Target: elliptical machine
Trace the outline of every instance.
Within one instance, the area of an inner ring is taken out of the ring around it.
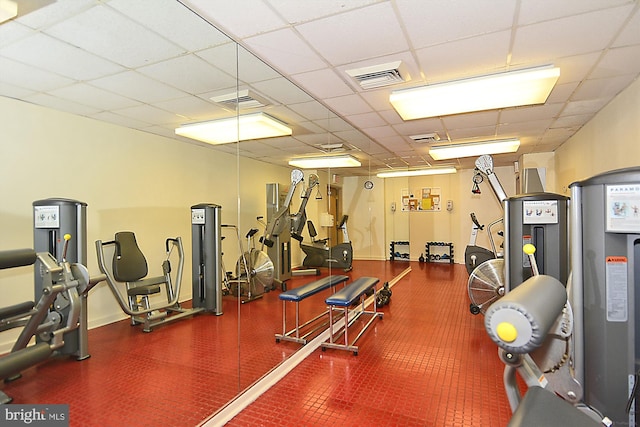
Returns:
[[[332,247],[328,246],[328,239],[320,239],[316,240],[317,234],[315,227],[311,220],[307,221],[306,210],[306,206],[314,187],[319,184],[319,180],[316,174],[310,174],[308,185],[301,196],[302,200],[301,204],[297,213],[291,216],[291,237],[299,241],[301,248],[305,254],[303,262],[303,266],[308,268],[305,270],[298,270],[299,274],[306,274],[310,272],[313,274],[319,274],[317,268],[322,267],[341,268],[346,272],[352,269],[353,248],[349,239],[347,229],[347,225],[348,215],[344,215],[337,228],[343,231],[343,242]],[[307,244],[303,243],[302,231],[304,227],[306,221],[310,237],[312,240],[312,244]]]
[[[303,266],[308,267],[324,267],[339,268],[349,272],[352,268],[353,248],[348,236],[347,227],[348,215],[344,215],[337,228],[343,232],[343,242],[331,247],[328,246],[328,239],[324,239],[316,240],[317,232],[311,220],[307,222],[308,230],[313,242],[311,245],[302,243],[300,245],[306,256],[303,261]]]

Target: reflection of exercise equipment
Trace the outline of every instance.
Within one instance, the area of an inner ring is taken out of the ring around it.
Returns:
[[[222,315],[222,274],[224,270],[220,271],[222,264],[221,239],[222,241],[220,220],[221,206],[213,204],[199,204],[191,207],[192,241],[192,308],[202,308],[217,315]]]
[[[492,249],[490,250],[476,245],[478,231],[484,230],[484,225],[480,224],[475,215],[475,213],[470,213],[473,224],[469,242],[465,250],[465,264],[469,275],[478,266],[487,260],[501,257],[501,254],[497,251],[493,236],[492,228],[504,221],[501,217],[488,225],[487,229],[487,233],[490,243]],[[501,231],[496,233],[501,236]]]
[[[564,285],[551,276],[537,275],[537,268],[534,256],[535,247],[526,244],[525,251],[535,275],[517,286],[488,308],[485,317],[485,327],[492,340],[500,347],[499,356],[505,364],[504,383],[508,399],[514,415],[509,425],[564,425],[597,426],[604,419],[592,409],[581,403],[582,397],[582,387],[575,379],[570,365],[572,360],[570,339],[573,331],[573,316]],[[517,372],[529,388],[523,399],[516,379]],[[553,355],[560,356],[551,367],[541,366],[540,359],[546,364]],[[564,350],[557,355],[553,347],[560,347]]]
[[[40,295],[37,302],[29,301],[0,309],[0,332],[19,327],[23,328],[9,354],[0,358],[0,378],[8,381],[18,379],[22,370],[44,361],[50,357],[61,354],[75,354],[80,361],[90,356],[84,352],[80,342],[70,333],[79,329],[84,329],[80,335],[86,334],[87,324],[81,320],[87,316],[83,311],[82,301],[94,285],[103,280],[104,276],[90,278],[86,267],[81,264],[68,262],[65,258],[71,236],[67,233],[64,237],[63,259],[60,263],[48,252],[36,252],[30,249],[13,250],[0,252],[0,269],[4,269],[37,264],[36,274],[40,277],[39,282]],[[10,403],[12,399],[0,390],[0,404]],[[37,343],[28,345],[34,336]],[[68,336],[70,341],[64,342]]]
[[[221,263],[223,276],[223,287],[229,294],[237,296],[244,303],[252,301],[262,297],[265,292],[275,289],[274,268],[272,261],[266,253],[256,248],[253,239],[258,229],[250,229],[246,235],[247,243],[247,250],[245,251],[238,228],[234,225],[224,225],[223,223],[222,228],[231,228],[235,230],[240,255],[235,266],[235,277],[225,269],[223,260]]]
[[[344,215],[337,228],[343,232],[343,242],[333,246],[329,247],[327,243],[328,239],[315,240],[317,233],[311,221],[307,222],[309,233],[312,239],[312,245],[301,243],[300,245],[306,256],[303,261],[303,267],[321,267],[340,268],[346,271],[350,271],[352,267],[353,249],[348,236],[347,227],[348,215]]]
[[[169,238],[165,241],[166,258],[162,265],[163,274],[159,276],[147,277],[148,271],[148,264],[138,245],[133,232],[126,231],[116,233],[113,241],[103,242],[99,240],[95,241],[99,268],[106,276],[108,284],[113,294],[123,311],[130,316],[132,325],[143,324],[143,332],[151,332],[153,327],[171,321],[177,320],[204,311],[203,308],[183,309],[178,302],[184,265],[184,255],[181,237]],[[177,253],[178,265],[174,283],[170,259],[174,248]],[[159,303],[151,301],[152,296],[161,293],[164,284],[165,301]],[[112,251],[112,262],[109,267],[105,261],[105,247],[109,247]],[[119,289],[124,285],[124,293]]]

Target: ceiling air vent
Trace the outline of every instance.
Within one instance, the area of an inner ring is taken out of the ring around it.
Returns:
[[[248,89],[247,89],[209,98],[214,102],[220,104],[226,108],[234,110],[237,108],[241,110],[244,109],[261,108],[271,104],[266,99],[258,95],[254,92]]]
[[[431,133],[429,133],[417,135],[411,135],[410,138],[414,141],[420,143],[434,143],[439,141],[440,140],[440,136],[435,132]]]
[[[346,73],[356,80],[363,89],[370,89],[388,86],[409,81],[410,77],[405,65],[400,60],[395,62],[366,67],[350,70],[346,70]]]

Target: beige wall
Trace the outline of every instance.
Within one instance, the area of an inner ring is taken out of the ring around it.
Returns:
[[[472,224],[469,213],[474,212],[481,223],[486,225],[502,216],[502,206],[493,192],[487,178],[480,185],[481,194],[472,194],[474,170],[459,170],[456,174],[402,178],[388,178],[384,180],[385,190],[386,240],[386,255],[389,256],[389,242],[394,241],[410,241],[410,258],[416,262],[425,251],[425,246],[428,241],[451,242],[454,246],[454,258],[456,263],[464,263],[464,250],[469,241]],[[402,212],[401,207],[401,196],[403,188],[418,193],[423,187],[436,187],[441,189],[442,211]],[[495,172],[508,196],[515,195],[515,176],[513,167],[496,167]],[[477,238],[476,245],[490,248],[487,232],[480,232]],[[446,203],[449,199],[454,203],[451,211],[446,211]],[[392,212],[390,207],[392,202],[396,202],[396,211]]]
[[[555,161],[558,192],[569,196],[568,186],[573,182],[587,178],[602,172],[640,165],[640,80],[636,80],[613,100],[571,138],[555,151]]]

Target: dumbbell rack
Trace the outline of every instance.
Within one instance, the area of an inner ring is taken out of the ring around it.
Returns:
[[[447,242],[427,242],[425,246],[425,262],[454,263],[454,247],[453,243]],[[432,248],[438,248],[434,254]]]
[[[406,261],[410,261],[409,246],[409,241],[391,241],[390,246],[390,261],[399,260]],[[399,248],[402,252],[398,251]],[[400,248],[397,247],[400,246]]]

